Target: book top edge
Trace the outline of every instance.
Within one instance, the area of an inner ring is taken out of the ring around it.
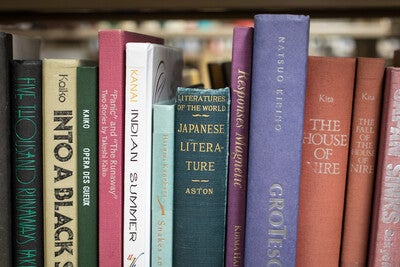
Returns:
[[[297,21],[308,21],[310,20],[310,16],[306,15],[285,14],[257,14],[259,15],[255,15],[254,18],[256,20],[265,20],[282,21],[286,21],[290,20]]]

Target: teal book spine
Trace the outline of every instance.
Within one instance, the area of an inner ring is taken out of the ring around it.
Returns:
[[[169,105],[155,104],[153,107],[153,131],[152,158],[153,158],[152,171],[152,237],[151,266],[155,266],[172,267],[173,221],[173,201],[174,155],[174,121],[175,107],[173,104]]]
[[[213,89],[178,88],[177,99],[175,105],[175,152],[174,203],[174,222],[173,267],[200,266],[224,266],[227,189],[228,158],[229,144],[229,125],[230,97],[229,88]]]
[[[77,95],[78,125],[77,132],[78,138],[77,142],[78,150],[78,242],[78,262],[79,266],[92,267],[98,266],[98,217],[97,213],[98,209],[98,168],[97,131],[98,125],[97,120],[98,116],[97,112],[98,90],[98,70],[97,66],[81,66],[77,68]]]

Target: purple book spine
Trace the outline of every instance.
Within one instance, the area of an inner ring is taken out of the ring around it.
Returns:
[[[250,116],[248,182],[246,220],[245,259],[245,266],[295,266],[300,176],[301,164],[304,108],[308,52],[309,28],[309,17],[300,15],[256,15],[254,22],[254,35],[252,81]]]
[[[247,182],[248,139],[251,78],[253,39],[253,27],[235,27],[233,31],[232,63],[231,70],[231,118],[230,141],[229,171],[228,184],[227,234],[226,239],[226,250],[225,267],[244,266],[245,217]]]

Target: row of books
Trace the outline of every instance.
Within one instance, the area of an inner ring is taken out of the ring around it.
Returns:
[[[248,46],[253,49],[251,57],[242,58],[240,62],[252,59],[252,64],[246,67],[251,72],[247,190],[242,192],[242,203],[246,202],[246,219],[242,220],[244,232],[244,266],[396,266],[400,265],[398,214],[399,197],[398,170],[400,165],[397,140],[398,104],[397,93],[399,89],[400,68],[385,66],[385,60],[378,58],[357,58],[317,57],[308,55],[309,18],[304,16],[260,15],[254,19],[254,37]],[[234,46],[240,42],[233,40],[232,73],[245,69],[235,67],[235,52],[243,51]],[[229,232],[231,198],[236,198],[228,191],[227,238],[235,232]],[[242,76],[232,77],[232,93],[243,85]],[[225,258],[229,266],[234,266],[236,254],[232,253]],[[236,100],[232,100],[232,114],[239,114],[233,103],[241,103],[239,93]],[[234,251],[236,243],[227,242],[227,251]],[[235,179],[230,175],[228,184],[230,191]],[[231,149],[231,163],[235,161],[236,151]],[[241,31],[250,32],[252,27]]]
[[[4,53],[1,94],[4,107],[1,148],[4,152],[0,180],[0,195],[5,215],[0,220],[1,266],[47,265],[64,266],[297,266],[396,266],[400,264],[398,230],[398,177],[399,161],[397,112],[400,69],[386,66],[383,59],[319,57],[308,56],[310,17],[301,15],[256,15],[253,27],[235,27],[233,37],[230,88],[201,89],[179,87],[182,79],[183,58],[180,50],[165,46],[161,38],[117,30],[99,31],[99,63],[69,59],[51,59],[37,60],[38,56],[23,56],[18,60],[12,55],[13,43],[11,34],[2,34],[0,53]]]

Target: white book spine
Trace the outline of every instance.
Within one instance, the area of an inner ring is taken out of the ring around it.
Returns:
[[[139,43],[129,44],[128,42],[126,49],[126,85],[125,108],[125,143],[124,147],[125,151],[124,158],[124,205],[123,234],[124,266],[150,266],[151,214],[151,144],[151,90],[152,86],[151,71],[152,45],[147,43]]]
[[[181,83],[183,63],[182,51],[171,47],[148,43],[127,43],[126,48],[126,85],[125,108],[124,183],[124,212],[123,227],[124,235],[123,240],[124,266],[128,267],[137,266],[150,266],[151,256],[151,198],[152,156],[152,104],[157,103],[170,103],[175,99],[177,87]]]

